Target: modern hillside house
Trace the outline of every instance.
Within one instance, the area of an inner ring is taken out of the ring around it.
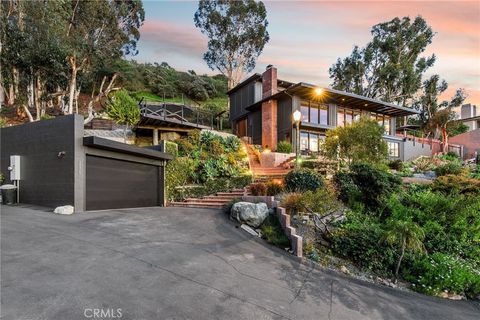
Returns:
[[[320,87],[303,82],[297,83],[277,79],[277,69],[269,65],[263,74],[254,74],[233,88],[228,91],[230,102],[230,118],[234,133],[240,137],[247,137],[250,142],[275,151],[278,142],[284,140],[291,142],[296,149],[297,131],[292,115],[295,110],[299,110],[301,114],[300,127],[300,150],[304,153],[314,153],[318,151],[328,129],[349,124],[363,116],[369,116],[385,128],[385,133],[384,137],[388,144],[390,157],[405,160],[404,138],[396,135],[396,118],[417,114],[415,110],[341,91]]]

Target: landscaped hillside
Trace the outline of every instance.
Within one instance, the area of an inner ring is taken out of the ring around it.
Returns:
[[[123,61],[120,67],[122,71],[122,81],[125,88],[131,92],[138,99],[144,98],[145,100],[161,102],[173,102],[202,107],[217,112],[226,110],[227,106],[227,99],[226,95],[227,87],[227,79],[222,75],[209,76],[207,75],[197,75],[192,69],[187,72],[177,71],[166,63],[140,63],[133,61]]]

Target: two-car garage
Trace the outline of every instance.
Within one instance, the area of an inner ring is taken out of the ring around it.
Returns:
[[[19,181],[9,181],[10,175],[6,174],[6,183],[16,183],[20,186],[19,193],[19,202],[53,208],[58,206],[73,205],[76,212],[91,210],[159,206],[165,206],[165,166],[168,160],[172,159],[172,155],[152,149],[143,148],[93,136],[84,137],[83,117],[74,115],[15,126],[1,129],[1,165],[0,172],[8,173],[11,155],[20,155],[21,167],[21,176]]]
[[[163,206],[165,198],[164,173],[164,165],[169,156],[163,153],[153,150],[140,148],[96,137],[86,137],[83,142],[86,147],[86,187],[85,202],[86,210],[91,210],[159,206]]]

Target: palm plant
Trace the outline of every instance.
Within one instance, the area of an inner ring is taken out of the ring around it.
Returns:
[[[409,220],[399,220],[395,219],[389,221],[383,236],[382,240],[389,244],[398,246],[400,251],[399,257],[396,264],[394,278],[394,282],[397,283],[399,269],[405,253],[407,250],[413,252],[421,252],[425,250],[423,243],[425,236],[423,229],[415,223]]]

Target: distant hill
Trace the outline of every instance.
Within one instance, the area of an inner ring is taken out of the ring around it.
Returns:
[[[145,100],[161,102],[161,101],[170,102],[184,103],[188,105],[198,106],[216,112],[226,110],[227,106],[227,78],[222,75],[209,76],[207,75],[197,75],[192,69],[187,72],[177,71],[166,63],[139,63],[135,61],[124,61],[121,66],[122,72],[121,78],[123,86],[132,93],[132,95],[138,99],[144,98]]]

